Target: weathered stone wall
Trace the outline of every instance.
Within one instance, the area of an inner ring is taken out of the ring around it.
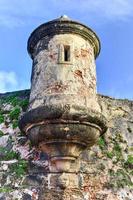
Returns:
[[[92,147],[90,151],[86,151],[81,157],[81,169],[87,173],[85,177],[86,181],[86,190],[90,196],[90,199],[99,199],[104,200],[102,199],[117,200],[124,199],[124,200],[128,199],[129,200],[133,199],[133,195],[132,191],[133,187],[133,143],[133,102],[126,100],[119,100],[111,98],[98,95],[99,103],[101,107],[102,113],[107,117],[108,121],[108,129],[104,136],[99,139],[98,144]]]
[[[45,172],[48,171],[49,163],[47,154],[41,152],[40,149],[36,149],[32,147],[28,139],[22,134],[18,128],[18,119],[21,114],[25,112],[28,104],[29,91],[22,91],[4,95],[0,95],[0,200],[14,200],[47,199],[51,199],[51,195],[56,199],[68,199],[67,194],[73,200],[75,195],[78,200],[133,200],[133,158],[132,154],[133,150],[133,102],[126,100],[119,100],[99,95],[97,96],[102,112],[108,118],[108,131],[99,139],[98,144],[87,150],[83,153],[77,161],[79,167],[78,176],[74,177],[74,174],[72,180],[80,183],[82,193],[75,189],[58,190],[54,191],[51,184],[54,184],[54,181],[49,183],[50,175],[48,177]],[[55,178],[55,182],[56,184],[56,176]]]
[[[72,105],[83,106],[90,108],[94,107],[96,111],[100,111],[99,107],[96,101],[96,76],[94,52],[93,48],[90,43],[90,42],[86,40],[79,35],[73,34],[61,34],[51,37],[45,37],[36,44],[35,48],[34,46],[32,79],[30,99],[30,108],[28,109],[33,109],[39,106],[48,105],[64,105],[68,104]],[[67,45],[71,46],[70,47],[70,61],[64,62],[64,52],[63,48]]]

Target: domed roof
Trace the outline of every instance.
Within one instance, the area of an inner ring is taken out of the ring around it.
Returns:
[[[31,34],[28,41],[28,45],[27,47],[28,51],[32,58],[32,53],[34,52],[34,48],[35,46],[38,42],[40,40],[44,37],[46,36],[50,37],[55,35],[58,34],[62,34],[66,33],[77,34],[79,35],[90,42],[94,49],[95,58],[99,55],[100,51],[100,42],[98,37],[95,33],[95,32],[85,25],[79,22],[71,20],[67,15],[64,15],[60,17],[51,21],[45,23],[36,28]]]

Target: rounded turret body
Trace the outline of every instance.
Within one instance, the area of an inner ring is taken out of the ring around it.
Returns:
[[[31,36],[29,40],[28,48],[31,55],[33,59],[32,83],[30,98],[30,109],[37,108],[38,106],[53,105],[61,105],[78,106],[96,109],[94,110],[100,111],[99,106],[96,99],[96,79],[95,58],[99,52],[100,45],[97,36],[89,29],[78,23],[63,17],[43,25],[39,28],[34,31]],[[45,35],[43,36],[39,35],[40,31],[44,31]],[[38,37],[38,41],[34,42],[34,37]]]
[[[40,147],[42,151],[46,151],[49,155],[51,162],[51,171],[65,171],[70,169],[70,163],[79,156],[79,155],[87,146],[91,146],[96,142],[98,138],[106,129],[105,122],[100,110],[96,95],[96,74],[95,59],[98,55],[100,50],[100,43],[98,38],[92,30],[84,25],[71,20],[65,16],[41,25],[32,33],[28,41],[28,51],[33,60],[33,64],[31,80],[31,86],[30,103],[28,111],[22,117],[20,121],[20,128],[25,132],[26,132],[33,145]]]

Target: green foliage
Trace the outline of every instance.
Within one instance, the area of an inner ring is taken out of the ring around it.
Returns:
[[[25,100],[21,100],[19,104],[20,107],[25,111],[27,108],[29,104],[29,100],[27,99],[23,99]]]
[[[18,126],[18,120],[13,120],[12,125],[13,129],[17,128]]]
[[[5,193],[12,192],[14,190],[8,187],[3,187],[1,188],[0,189],[0,193]]]
[[[15,92],[11,95],[7,96],[0,99],[0,104],[1,104],[5,103],[10,104],[15,107],[18,106],[22,107],[22,109],[26,109],[29,103],[28,99],[26,98],[27,99],[23,99],[20,97],[19,96],[21,92]]]
[[[128,155],[127,163],[132,164],[133,164],[133,155]]]
[[[5,160],[19,159],[17,158],[19,157],[18,153],[15,153],[17,152],[6,150],[8,149],[4,147],[0,147],[0,152],[3,153],[4,153],[4,161]],[[0,161],[3,160],[3,158],[0,158]]]
[[[130,178],[128,174],[122,169],[118,169],[120,170],[117,170],[116,174],[117,180],[117,184],[118,188],[126,186],[133,186],[133,183],[132,183]]]
[[[105,146],[106,146],[105,141],[103,137],[100,137],[98,141],[98,143],[99,147],[103,150]]]
[[[17,177],[21,177],[26,174],[28,167],[28,162],[24,160],[20,160],[20,158],[17,163],[12,164],[10,167],[10,172],[15,173],[15,174]]]
[[[125,142],[122,137],[121,134],[117,134],[117,138],[111,138],[113,139],[109,142],[111,142],[113,146],[112,151],[108,151],[108,150],[107,146],[108,147],[103,136],[99,138],[98,144],[100,148],[101,149],[103,154],[105,155],[103,156],[106,156],[111,159],[114,157],[116,158],[113,159],[113,163],[116,163],[120,161],[122,162],[124,161],[122,151],[120,144],[120,142]]]
[[[16,176],[19,177],[23,176],[26,172],[28,168],[28,162],[26,160],[22,160],[19,155],[19,154],[13,151],[6,150],[8,149],[4,147],[0,147],[0,152],[3,153],[4,153],[4,159],[4,160],[8,161],[7,160],[17,159],[18,161],[18,162],[11,164],[9,167],[11,173],[15,173]],[[3,161],[3,158],[1,157],[0,156],[0,161]]]
[[[15,96],[11,96],[9,99],[9,103],[14,106],[14,107],[18,105],[19,99]]]
[[[133,184],[130,177],[127,172],[123,169],[118,169],[117,172],[115,172],[112,170],[110,170],[110,181],[108,186],[112,188],[124,188],[126,186],[131,186],[132,188]]]
[[[18,99],[15,94],[13,95],[12,95],[2,98],[1,101],[2,105],[4,103],[12,104],[10,105],[16,106],[18,101]]]
[[[113,156],[113,152],[107,152],[107,157],[111,159],[112,159],[114,155]]]
[[[0,129],[0,136],[1,138],[4,134]]]
[[[23,108],[23,109],[27,108],[27,107],[29,103],[28,99],[21,99],[15,96],[11,96],[6,99],[6,103],[10,103],[11,105],[15,107],[15,106],[19,106]]]
[[[121,148],[119,144],[116,142],[114,145],[114,151],[119,152],[121,152]]]
[[[116,156],[117,161],[115,162],[117,162],[123,159],[122,152],[122,150],[118,142],[115,142],[114,145],[113,151],[113,155]]]
[[[0,116],[0,124],[4,122],[4,117],[1,113]]]
[[[133,155],[128,155],[127,161],[124,163],[124,167],[127,169],[133,169]],[[133,174],[133,171],[132,172]]]
[[[113,142],[114,144],[112,151],[108,152],[106,152],[107,157],[111,159],[114,157],[116,157],[116,158],[113,162],[113,163],[117,163],[119,161],[123,161],[122,149],[121,148],[118,142],[116,141]]]
[[[18,120],[20,113],[21,112],[19,107],[15,107],[14,109],[10,111],[9,116],[11,120]]]

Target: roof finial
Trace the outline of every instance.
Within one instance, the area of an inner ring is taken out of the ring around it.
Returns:
[[[67,15],[63,15],[60,17],[64,18],[68,18],[68,16]]]
[[[60,19],[63,20],[70,20],[70,18],[66,15],[61,15]]]

